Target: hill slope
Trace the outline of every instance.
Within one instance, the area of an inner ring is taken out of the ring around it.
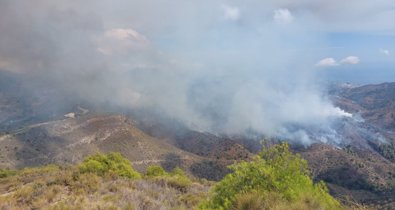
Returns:
[[[116,151],[121,153],[135,164],[136,166],[171,161],[171,157],[177,158],[186,164],[199,161],[201,158],[193,154],[186,152],[146,134],[134,126],[132,122],[123,116],[115,115],[90,115],[81,117],[66,119],[35,124],[11,131],[4,135],[0,136],[0,168],[17,168],[29,166],[36,166],[53,163],[68,163],[68,164],[80,162],[86,156],[98,152],[109,152]]]

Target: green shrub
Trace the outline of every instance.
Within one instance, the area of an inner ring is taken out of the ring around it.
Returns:
[[[142,176],[132,168],[130,161],[125,158],[119,153],[111,153],[106,155],[104,154],[96,154],[89,157],[84,160],[79,166],[79,171],[82,173],[93,173],[98,175],[103,176],[107,174],[114,174],[122,177],[133,178],[139,178]]]
[[[230,167],[234,172],[229,174],[213,188],[210,200],[201,205],[201,209],[230,209],[234,203],[238,194],[248,193],[254,191],[262,192],[263,194],[276,193],[283,199],[290,203],[298,202],[308,196],[311,200],[320,204],[321,209],[341,209],[341,205],[335,199],[330,196],[324,183],[314,184],[310,177],[306,160],[302,159],[299,155],[295,155],[290,152],[288,148],[288,144],[283,143],[264,150],[250,162],[241,162]]]
[[[158,182],[166,183],[167,185],[171,187],[179,190],[183,192],[184,192],[188,189],[187,188],[191,186],[192,182],[185,174],[183,170],[179,168],[175,168],[171,173],[167,173],[161,166],[156,165],[152,165],[147,168],[146,176],[152,178]]]
[[[0,169],[0,178],[5,178],[10,176],[14,176],[16,173],[16,171],[4,169]]]
[[[187,191],[188,188],[192,185],[192,181],[187,177],[185,176],[176,175],[168,177],[165,179],[169,186],[179,190],[183,192]]]
[[[189,187],[192,185],[192,181],[188,178],[183,170],[177,167],[173,169],[170,174],[171,175],[171,179],[168,180],[169,185],[182,191],[186,191],[188,187]]]
[[[167,176],[168,174],[161,166],[157,165],[152,165],[148,167],[146,171],[146,176],[151,177]]]
[[[177,167],[175,168],[171,171],[171,175],[174,175],[172,176],[177,175],[182,176],[186,176],[185,173],[181,168]]]

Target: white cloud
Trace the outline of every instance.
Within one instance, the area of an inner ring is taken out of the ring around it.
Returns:
[[[278,9],[274,11],[274,15],[273,18],[276,23],[282,24],[286,24],[291,23],[294,19],[293,15],[291,13],[288,9]]]
[[[119,53],[126,54],[133,50],[142,50],[147,49],[150,45],[150,41],[143,35],[132,29],[115,28],[105,31],[102,37],[97,40],[98,47],[97,45],[97,51],[105,55],[110,55],[115,53]]]
[[[348,56],[340,61],[340,63],[338,63],[335,59],[331,57],[325,58],[319,61],[316,65],[316,66],[321,67],[330,67],[342,65],[348,65],[346,64],[353,65],[358,64],[360,61],[359,57],[355,56]]]
[[[390,55],[390,51],[386,49],[380,49],[380,53],[381,53],[385,55]]]
[[[227,20],[232,20],[234,21],[240,19],[241,13],[239,8],[237,7],[235,7],[227,5],[222,5],[222,8],[224,12],[224,18]]]
[[[349,64],[354,65],[359,63],[360,61],[359,57],[355,56],[349,56],[345,58],[340,62],[343,64]]]
[[[132,29],[126,29],[119,28],[115,29],[112,29],[105,32],[105,36],[116,39],[120,40],[124,40],[131,39],[135,41],[142,42],[148,42],[148,40],[147,38],[136,31]]]
[[[328,57],[330,58],[325,58],[319,61],[316,65],[316,66],[323,67],[330,67],[337,66],[339,65],[335,59],[333,58],[332,58]]]

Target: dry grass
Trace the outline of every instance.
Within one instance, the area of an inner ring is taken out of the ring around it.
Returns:
[[[188,177],[181,169],[177,168],[168,173],[158,166],[154,166],[144,175],[138,174],[141,178],[121,176],[125,173],[116,174],[113,170],[103,173],[96,173],[96,171],[81,171],[81,165],[62,167],[51,165],[45,167],[29,168],[14,172],[2,171],[6,175],[0,178],[0,210],[36,209],[53,210],[95,209],[156,210],[175,209],[180,210],[199,209],[199,206],[203,208],[201,204],[208,200],[209,190],[214,182]],[[275,192],[252,191],[237,194],[231,205],[232,210],[306,210],[325,209],[313,196],[305,195],[300,199],[289,201],[279,194]],[[369,208],[355,204],[349,209],[358,210],[364,210]]]
[[[74,209],[142,209],[146,210],[167,209],[196,209],[201,200],[205,199],[210,186],[206,183],[191,182],[185,185],[182,180],[179,184],[177,180],[169,178],[163,179],[159,178],[153,179],[132,179],[116,176],[100,176],[90,173],[79,174],[76,167],[61,168],[53,166],[38,168],[21,170],[15,175],[6,177],[0,179],[0,209],[8,210],[15,209],[55,209],[59,210]]]

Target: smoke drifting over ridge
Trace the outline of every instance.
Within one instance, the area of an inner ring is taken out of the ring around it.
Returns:
[[[227,1],[205,1],[188,2],[179,0],[151,1],[146,2],[121,0],[111,1],[54,1],[48,0],[24,1],[0,0],[0,69],[18,74],[33,84],[55,89],[63,93],[95,103],[108,103],[127,108],[134,109],[145,107],[157,110],[178,120],[195,129],[219,133],[237,134],[252,130],[268,135],[294,139],[307,143],[311,141],[303,127],[330,133],[334,139],[320,139],[324,141],[337,141],[336,132],[330,127],[333,120],[350,115],[331,105],[324,94],[314,71],[315,57],[293,49],[313,48],[325,42],[312,26],[320,25],[308,12],[293,14],[291,10],[280,8],[288,4],[253,1],[238,4]]]

